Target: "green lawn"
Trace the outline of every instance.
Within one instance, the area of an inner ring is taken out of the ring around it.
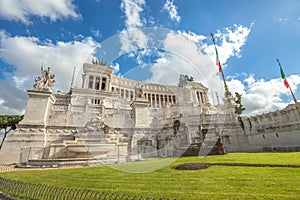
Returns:
[[[179,159],[172,163],[173,159],[167,158],[142,162],[117,165],[112,167],[106,166],[77,168],[71,169],[44,170],[34,171],[30,170],[26,171],[18,171],[0,174],[1,177],[28,182],[49,184],[62,187],[86,189],[131,195],[136,195],[145,197],[171,199],[222,199],[300,199],[300,168],[268,167],[244,167],[212,166],[205,170],[182,171],[174,170],[173,167],[179,164],[193,162],[228,163],[274,164],[287,164],[300,165],[300,152],[295,153],[232,153],[220,156],[194,157],[184,157]],[[158,170],[145,173],[135,173],[141,171],[150,171],[154,169]]]

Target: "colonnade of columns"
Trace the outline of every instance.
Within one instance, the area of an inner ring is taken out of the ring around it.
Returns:
[[[108,81],[109,81],[107,76],[96,76],[90,75],[86,80],[85,84],[85,88],[93,89],[96,90],[107,91],[109,90],[109,86]]]
[[[150,93],[146,93],[145,92],[144,97],[146,100],[147,98],[150,103],[151,107],[158,108],[166,107],[169,104],[173,104],[177,103],[176,96],[173,94],[168,94]]]
[[[206,93],[204,92],[202,92],[196,91],[197,100],[199,104],[203,104],[208,102],[208,98]]]
[[[129,89],[120,89],[116,87],[111,87],[111,92],[114,92],[120,95],[118,96],[123,99],[130,100],[130,101],[134,100],[134,91]]]
[[[169,104],[173,104],[177,103],[176,96],[173,94],[167,94],[151,93],[148,92],[144,93],[144,98],[148,100],[150,104],[151,107],[156,108],[160,108],[165,107]],[[125,89],[120,89],[116,87],[112,87],[111,90],[112,92],[119,93],[119,97],[123,99],[133,101],[135,97],[134,95],[134,91],[133,90]]]

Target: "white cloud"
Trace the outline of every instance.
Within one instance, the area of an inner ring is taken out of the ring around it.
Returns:
[[[163,9],[168,12],[170,18],[175,21],[179,23],[181,19],[182,18],[178,15],[177,6],[174,5],[174,1],[172,0],[166,0],[165,5],[164,3]]]
[[[82,63],[91,60],[92,54],[94,54],[96,49],[99,44],[89,37],[78,40],[67,42],[58,41],[57,43],[53,43],[50,41],[43,42],[35,37],[11,36],[3,31],[0,31],[0,58],[11,65],[15,66],[16,70],[13,75],[18,78],[23,77],[32,77],[33,74],[39,74],[41,64],[47,67],[50,66],[54,72],[59,73],[56,75],[57,79],[66,80],[58,83],[58,88],[65,90],[67,89],[67,83],[71,76],[74,67],[81,67]],[[26,84],[28,81],[24,81]]]
[[[220,63],[226,67],[226,63],[229,58],[233,56],[240,58],[241,56],[241,52],[242,48],[245,44],[248,36],[250,34],[251,28],[253,24],[249,27],[246,27],[242,25],[236,25],[236,24],[231,27],[227,27],[222,31],[219,30],[214,36],[217,42],[219,40],[221,41],[220,45],[216,44],[219,53]],[[210,45],[204,44],[202,48],[204,52],[208,54],[211,58],[215,60],[215,50],[213,44]]]
[[[210,45],[204,42],[207,36],[200,35],[192,32],[179,31],[175,32],[170,32],[164,40],[164,49],[166,53],[159,55],[161,56],[153,66],[151,70],[153,74],[149,81],[159,83],[177,85],[180,74],[186,74],[193,77],[196,80],[201,82],[210,89],[210,92],[218,92],[220,96],[223,96],[224,92],[222,81],[217,71],[217,67],[214,62],[215,58],[215,52],[212,44]],[[230,28],[225,28],[224,32],[218,31],[217,38],[222,38],[222,43],[218,48],[220,49],[219,54],[225,64],[229,58],[234,56],[239,57],[242,47],[245,43],[251,29],[241,25],[239,26],[235,25]],[[169,74],[175,75],[173,77]]]
[[[122,0],[121,4],[121,8],[122,10],[125,14],[126,19],[125,20],[125,29],[120,33],[119,37],[121,44],[121,48],[120,55],[136,50],[136,49],[145,48],[147,43],[147,38],[143,31],[138,28],[141,28],[144,24],[144,23],[141,19],[140,14],[144,11],[143,6],[145,6],[146,1],[142,0]]]
[[[197,34],[190,31],[188,32],[182,31],[178,31],[178,33],[192,41],[197,44],[197,43],[201,42],[208,37],[201,35],[197,35]]]
[[[96,30],[93,28],[90,29],[90,30],[93,35],[98,38],[103,36],[102,35],[102,33],[101,35],[100,30]]]
[[[242,96],[242,103],[246,109],[243,114],[249,115],[253,115],[270,112],[275,110],[282,109],[288,105],[283,99],[284,96],[288,96],[291,100],[290,91],[286,89],[281,78],[266,80],[262,79],[258,80],[255,80],[254,75],[250,75],[250,76],[243,80],[243,82],[239,80],[235,79],[228,81],[228,87],[232,93],[239,92]],[[296,90],[298,85],[300,85],[300,75],[292,75],[287,77],[292,89]]]
[[[20,89],[22,89],[23,86],[25,82],[29,80],[28,77],[18,77],[14,76],[12,77],[15,83],[16,83],[16,87]]]
[[[40,76],[40,67],[42,63],[46,67],[50,66],[56,77],[56,85],[55,87],[57,90],[68,91],[70,86],[74,66],[77,67],[76,77],[78,75],[77,84],[79,86],[80,77],[83,63],[91,60],[99,44],[89,37],[78,40],[67,42],[58,41],[57,43],[53,43],[50,41],[43,42],[34,37],[30,37],[16,36],[12,37],[7,33],[3,31],[0,31],[0,59],[13,66],[14,66],[15,70],[12,77],[6,77],[10,82],[14,82],[10,86],[17,92],[24,93],[24,90],[32,88],[35,76]],[[11,97],[8,94],[3,101],[8,102],[12,101]]]
[[[16,82],[12,79],[9,79],[5,80],[0,80],[0,89],[1,93],[0,102],[0,111],[1,115],[5,115],[6,114],[10,115],[19,114],[19,115],[24,113],[25,108],[28,97],[24,90],[20,89],[16,84]]]
[[[248,84],[248,86],[254,84],[255,81],[254,76],[255,75],[251,74],[245,79],[244,78],[244,82]]]
[[[120,68],[119,63],[115,63],[114,65],[110,65],[110,67],[114,69],[114,73],[117,74],[119,72]]]
[[[244,84],[240,81],[236,79],[233,79],[227,82],[227,84],[229,89],[233,94],[233,96],[235,92],[239,92],[238,93],[243,95],[244,93],[245,95],[245,88]]]
[[[223,91],[222,83],[219,76],[217,76],[217,70],[215,66],[210,57],[202,53],[199,48],[200,48],[195,42],[188,37],[186,37],[187,33],[178,31],[179,32],[170,32],[167,36],[164,41],[164,48],[165,52],[161,53],[160,57],[155,64],[151,67],[152,77],[148,80],[151,82],[174,85],[178,85],[179,75],[185,75],[192,76],[194,80],[202,83],[211,89],[211,92],[217,92],[222,95]],[[204,36],[199,36],[199,38],[204,38]]]
[[[121,4],[121,8],[125,14],[126,18],[125,23],[126,27],[131,28],[135,28],[143,26],[143,24],[140,17],[140,13],[144,10],[143,7],[145,5],[145,1],[143,0],[122,0]]]
[[[33,16],[37,16],[43,18],[48,18],[52,21],[56,21],[56,20],[69,17],[76,18],[80,18],[80,15],[76,13],[75,9],[75,5],[73,4],[72,0],[44,0],[40,1],[24,0],[0,0],[0,17],[8,20],[15,21],[19,21],[25,24],[31,24],[30,17]]]
[[[134,28],[130,28],[126,30],[124,30],[120,33],[119,37],[121,44],[121,48],[120,55],[124,54],[125,53],[129,53],[130,51],[134,51],[138,49],[146,48],[148,39],[141,29]]]

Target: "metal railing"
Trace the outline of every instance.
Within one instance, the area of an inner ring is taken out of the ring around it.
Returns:
[[[7,179],[0,177],[0,191],[15,197],[27,199],[51,200],[153,200],[156,198],[149,198],[137,196],[131,196],[118,194],[114,194],[96,191],[67,188],[52,186],[44,184],[40,184],[28,183],[12,180]]]

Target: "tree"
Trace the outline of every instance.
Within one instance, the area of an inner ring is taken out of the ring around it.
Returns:
[[[7,135],[11,130],[15,130],[16,129],[16,125],[23,119],[23,114],[22,116],[16,115],[0,115],[0,132],[3,128],[4,132],[4,135],[0,145],[0,149],[1,149],[4,141]]]

